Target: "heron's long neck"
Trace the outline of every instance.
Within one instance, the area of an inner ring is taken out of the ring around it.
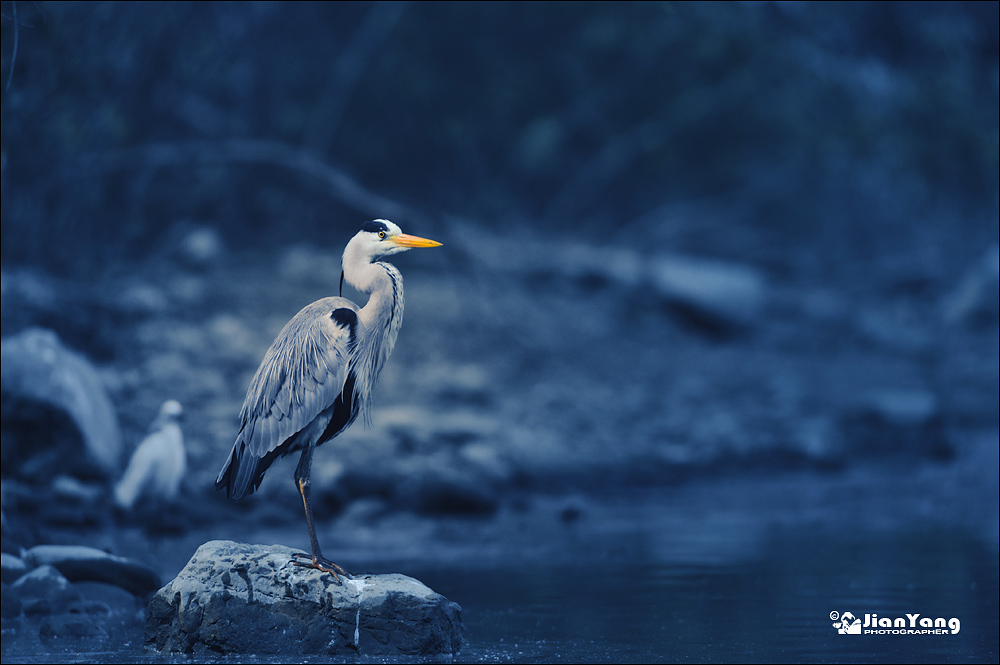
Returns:
[[[353,357],[353,361],[362,412],[366,413],[374,384],[393,348],[402,322],[404,302],[402,276],[393,265],[381,261],[376,261],[364,266],[358,275],[347,274],[347,278],[360,292],[369,294],[369,301],[358,313],[359,321],[365,333],[359,335],[359,345]]]

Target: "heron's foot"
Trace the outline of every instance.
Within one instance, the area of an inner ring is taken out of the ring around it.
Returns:
[[[292,564],[296,566],[318,570],[332,574],[339,584],[340,580],[338,573],[346,578],[351,579],[352,576],[335,563],[327,559],[321,555],[317,556],[303,552],[294,552],[292,555],[293,559]]]

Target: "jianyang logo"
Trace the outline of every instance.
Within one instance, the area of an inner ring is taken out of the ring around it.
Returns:
[[[851,612],[844,612],[842,616],[839,612],[834,611],[830,613],[830,618],[836,622],[832,626],[838,629],[838,634],[861,634],[861,621],[854,616]]]
[[[834,621],[833,626],[841,634],[868,635],[953,635],[959,633],[961,626],[960,620],[954,617],[946,619],[941,617],[934,618],[908,613],[900,617],[880,617],[876,614],[865,614],[863,621],[848,611],[842,614],[833,610],[829,616]]]

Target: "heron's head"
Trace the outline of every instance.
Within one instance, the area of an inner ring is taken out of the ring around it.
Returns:
[[[438,242],[402,233],[401,229],[395,224],[387,220],[379,219],[365,222],[360,230],[348,244],[344,254],[344,264],[355,261],[366,263],[370,263],[385,257],[414,248],[436,247],[442,244]]]

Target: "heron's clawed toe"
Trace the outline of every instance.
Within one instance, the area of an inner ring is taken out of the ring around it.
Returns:
[[[347,572],[335,563],[321,556],[317,557],[304,552],[296,552],[292,554],[293,559],[291,564],[301,567],[319,570],[333,575],[338,584],[341,581],[338,573],[348,579],[352,579],[351,574]]]

